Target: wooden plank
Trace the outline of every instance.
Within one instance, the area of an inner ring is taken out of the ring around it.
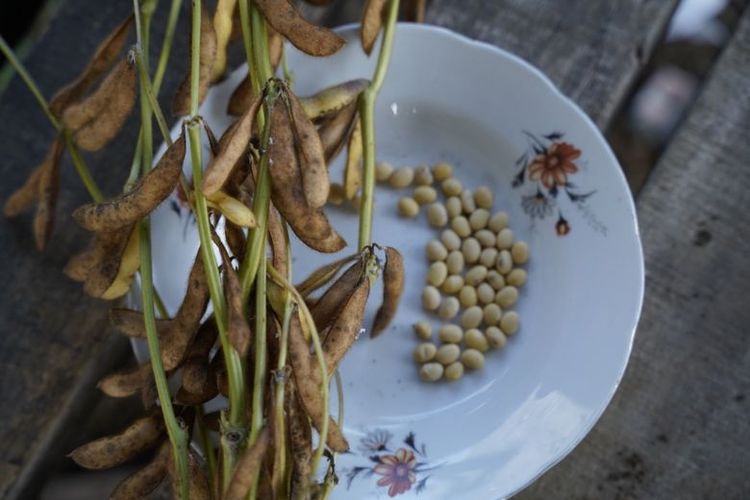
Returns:
[[[606,128],[660,39],[677,4],[678,0],[661,0],[655,3],[638,0],[611,0],[598,2],[569,0],[497,0],[490,2],[482,0],[432,0],[427,9],[427,22],[444,26],[477,39],[496,45],[522,57],[538,67],[568,96],[572,98],[594,121],[600,128]]]
[[[750,452],[746,444],[750,441],[750,336],[746,330],[750,320],[750,265],[746,262],[750,251],[750,170],[747,166],[750,150],[747,134],[750,124],[750,11],[746,11],[734,36],[715,67],[694,108],[661,159],[637,201],[646,258],[647,280],[646,301],[629,368],[615,399],[596,428],[570,457],[519,497],[528,498],[750,498]]]

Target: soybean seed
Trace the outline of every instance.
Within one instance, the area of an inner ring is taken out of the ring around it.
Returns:
[[[485,229],[478,230],[474,235],[484,248],[494,248],[496,244],[496,234],[489,230]]]
[[[460,198],[462,206],[463,213],[468,215],[473,213],[476,209],[476,204],[475,204],[472,192],[468,189],[464,189],[460,194]]]
[[[434,362],[423,364],[419,371],[419,375],[421,380],[427,382],[434,382],[439,380],[443,376],[444,372],[444,368],[441,364]]]
[[[432,240],[427,243],[426,248],[426,252],[427,256],[430,261],[440,261],[445,260],[448,255],[448,252],[443,243],[437,240]]]
[[[426,286],[423,290],[421,295],[421,299],[423,307],[427,310],[432,311],[436,310],[440,306],[441,300],[440,293],[436,287],[430,286]]]
[[[511,286],[507,286],[498,291],[495,297],[495,303],[496,303],[503,308],[508,308],[514,305],[518,298],[518,291],[515,287]]]
[[[445,343],[457,344],[461,342],[464,336],[463,330],[457,325],[451,324],[444,324],[440,329],[438,334],[441,341]]]
[[[419,205],[413,198],[409,197],[403,197],[399,200],[398,209],[400,215],[404,217],[412,218],[417,216],[419,212]]]
[[[446,259],[447,268],[450,275],[457,275],[463,272],[465,260],[464,254],[458,250],[454,250],[449,253]]]
[[[471,228],[468,220],[463,216],[458,216],[453,218],[451,222],[451,227],[456,234],[461,237],[464,238],[468,237],[471,233]]]
[[[447,250],[451,251],[459,249],[461,244],[461,238],[451,229],[445,229],[441,234],[441,241],[445,246]]]
[[[465,281],[463,277],[459,275],[451,275],[446,279],[441,288],[444,293],[450,294],[454,294],[460,291],[464,285]]]
[[[493,202],[493,194],[491,190],[486,186],[481,186],[475,190],[474,195],[474,199],[477,206],[481,208],[488,209],[492,208]]]
[[[414,360],[418,363],[422,364],[433,360],[437,352],[437,348],[434,343],[425,342],[427,343],[422,343],[417,346],[413,354]]]
[[[418,166],[415,172],[415,176],[414,181],[416,185],[421,186],[429,186],[433,184],[433,176],[430,170],[426,165]]]
[[[465,281],[468,285],[477,286],[486,278],[488,271],[486,267],[478,265],[471,268],[467,273],[465,277]]]
[[[493,232],[498,233],[504,229],[508,226],[509,218],[508,213],[501,211],[493,214],[489,221],[489,227]]]
[[[432,327],[430,323],[426,321],[419,321],[413,325],[414,330],[417,337],[423,340],[430,340],[432,337]]]
[[[437,193],[435,189],[430,186],[419,186],[414,189],[413,196],[416,202],[422,205],[435,202],[437,198]]]
[[[457,362],[452,363],[446,367],[444,373],[446,380],[450,381],[454,381],[460,379],[463,375],[464,371],[464,367],[462,363],[457,361]]]
[[[479,242],[474,237],[470,237],[465,239],[462,243],[462,252],[466,263],[473,264],[479,261],[481,253],[481,246]]]
[[[462,207],[461,202],[459,198],[454,196],[447,199],[445,204],[447,213],[450,218],[456,217],[461,214]]]
[[[446,225],[448,221],[448,215],[445,207],[441,203],[437,202],[429,205],[427,209],[427,218],[429,223],[434,227],[442,227]]]
[[[461,318],[461,323],[464,329],[469,329],[478,327],[482,323],[483,313],[481,307],[477,306],[471,306],[464,311]]]
[[[438,318],[445,320],[449,320],[453,318],[458,314],[460,307],[458,299],[454,297],[445,297],[442,301],[438,309]]]
[[[461,182],[454,178],[448,178],[442,182],[441,186],[443,192],[446,197],[457,196],[462,192],[462,186]]]
[[[408,167],[402,167],[392,172],[389,178],[389,184],[393,187],[398,189],[408,187],[412,182],[414,178],[414,172],[412,168]]]
[[[462,306],[466,308],[477,305],[478,300],[477,293],[475,288],[471,286],[464,286],[459,293],[459,300]]]
[[[477,288],[477,295],[479,303],[483,304],[483,305],[492,303],[495,297],[495,291],[489,283],[485,282],[479,284]]]
[[[513,266],[512,257],[508,250],[503,250],[498,253],[495,267],[498,273],[503,275],[507,274],[511,271]]]
[[[474,370],[483,368],[484,362],[484,355],[479,351],[475,349],[467,349],[462,353],[461,357],[461,361],[466,368]]]
[[[392,165],[386,162],[381,162],[376,165],[376,178],[377,182],[387,182],[393,173],[394,169]]]
[[[486,352],[489,348],[489,344],[487,339],[483,333],[479,330],[475,328],[466,331],[464,343],[468,348],[475,349],[481,352]]]
[[[496,264],[498,252],[495,248],[486,248],[482,250],[480,255],[479,262],[483,265],[488,268],[492,268]]]
[[[441,363],[443,365],[448,365],[456,361],[459,357],[461,353],[458,345],[452,344],[447,344],[441,346],[437,351],[435,358],[437,362]]]
[[[513,335],[519,330],[520,326],[520,317],[517,312],[513,311],[507,311],[503,316],[500,322],[500,327],[503,332],[507,335]]]
[[[497,271],[493,269],[489,271],[486,279],[488,283],[492,286],[495,291],[499,290],[506,286],[506,281],[502,274]]]
[[[505,334],[498,328],[493,325],[485,330],[485,335],[487,339],[489,344],[492,348],[499,349],[504,347],[507,341]]]
[[[490,326],[494,326],[498,324],[502,316],[502,310],[498,304],[491,303],[484,306],[483,311],[483,321],[485,325]]]
[[[524,264],[528,261],[529,255],[529,251],[528,244],[523,241],[518,241],[514,243],[511,249],[511,253],[515,264]]]
[[[428,270],[427,283],[435,287],[440,287],[444,282],[448,275],[448,270],[445,262],[440,261],[436,261],[431,264]]]
[[[497,233],[496,246],[499,250],[507,250],[511,248],[513,243],[513,234],[511,229],[506,228]]]
[[[527,278],[527,274],[525,270],[520,268],[514,268],[507,276],[507,283],[512,286],[519,287],[523,286],[526,282]]]
[[[440,182],[445,180],[451,177],[453,173],[453,166],[445,162],[441,162],[434,165],[432,171],[433,176],[436,181]]]
[[[469,219],[470,225],[473,231],[478,231],[484,229],[487,225],[490,215],[489,211],[483,208],[479,208],[472,213],[471,214]]]

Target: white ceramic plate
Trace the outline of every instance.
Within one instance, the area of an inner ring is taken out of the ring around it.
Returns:
[[[400,193],[380,186],[376,192],[374,241],[399,248],[406,258],[407,279],[405,297],[392,328],[375,341],[363,335],[341,365],[345,388],[345,430],[352,447],[351,453],[338,457],[337,468],[341,481],[334,498],[500,498],[516,493],[565,456],[583,439],[607,406],[625,369],[642,302],[644,271],[633,201],[618,163],[595,125],[540,72],[511,54],[439,28],[405,24],[398,27],[392,64],[377,107],[378,158],[399,165],[431,164],[443,160],[456,165],[456,175],[466,187],[490,186],[495,194],[495,208],[509,211],[514,234],[530,243],[532,256],[528,269],[529,279],[517,307],[524,325],[503,350],[488,353],[485,368],[454,383],[420,384],[411,355],[416,343],[411,324],[429,317],[419,304],[426,273],[425,243],[438,234],[423,219],[403,220],[395,214]],[[170,309],[177,308],[197,245],[195,227],[178,203],[171,199],[153,217],[156,283]],[[306,95],[343,80],[372,76],[375,61],[362,55],[355,26],[340,29],[350,43],[336,56],[317,60],[289,50],[297,94]],[[217,132],[230,123],[224,112],[229,95],[245,72],[243,68],[210,92],[201,112]],[[347,210],[329,209],[331,221],[353,248],[357,240],[357,215]],[[335,256],[315,254],[296,242],[294,248],[297,279]],[[569,161],[568,172],[532,166],[541,154]],[[371,312],[378,305],[379,288],[371,296]],[[331,175],[339,178],[341,159]],[[533,181],[529,172],[545,173]]]

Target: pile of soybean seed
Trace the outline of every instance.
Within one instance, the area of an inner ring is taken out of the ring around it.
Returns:
[[[434,313],[443,321],[437,335],[440,345],[434,343],[431,322],[421,321],[414,325],[415,334],[422,341],[414,351],[414,358],[420,367],[419,374],[422,381],[434,382],[444,378],[450,381],[461,379],[465,370],[483,369],[485,353],[492,349],[501,349],[506,345],[507,337],[515,335],[520,327],[520,316],[512,308],[518,300],[519,290],[526,282],[527,274],[523,266],[529,259],[528,243],[514,240],[507,213],[502,211],[492,212],[493,194],[488,187],[482,186],[473,191],[465,188],[453,175],[453,167],[446,163],[439,163],[430,168],[426,166],[393,168],[389,163],[378,163],[376,171],[376,180],[399,190],[415,185],[411,196],[401,197],[398,206],[399,215],[408,218],[415,218],[425,205],[428,224],[442,231],[439,238],[427,242],[426,253],[430,264],[426,284],[421,297],[424,309]],[[435,184],[442,193],[445,201],[441,203]]]

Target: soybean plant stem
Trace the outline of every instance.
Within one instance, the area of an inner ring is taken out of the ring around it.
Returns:
[[[190,110],[190,116],[195,117],[198,113],[199,102],[200,64],[201,24],[201,0],[192,0],[193,9],[192,7],[191,51]]]
[[[377,65],[373,79],[369,86],[363,93],[360,99],[360,115],[363,137],[363,157],[364,161],[363,194],[361,203],[359,233],[359,246],[361,250],[371,243],[374,196],[375,174],[375,146],[374,109],[376,100],[385,78],[391,57],[395,30],[399,7],[399,0],[390,0],[388,16],[384,29]]]

